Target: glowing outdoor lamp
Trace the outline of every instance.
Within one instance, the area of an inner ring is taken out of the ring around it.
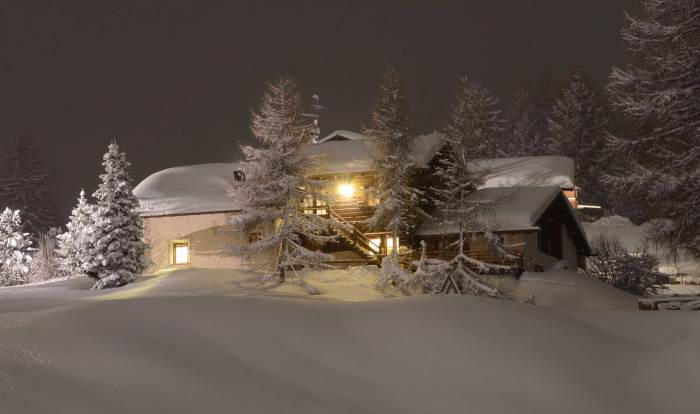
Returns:
[[[344,198],[349,198],[353,196],[355,192],[355,190],[354,186],[350,183],[340,183],[338,187],[337,191],[340,196]]]

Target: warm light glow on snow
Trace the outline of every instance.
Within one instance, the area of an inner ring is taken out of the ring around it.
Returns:
[[[352,183],[341,183],[338,187],[337,191],[340,196],[344,198],[349,198],[353,196],[355,192],[355,189]]]

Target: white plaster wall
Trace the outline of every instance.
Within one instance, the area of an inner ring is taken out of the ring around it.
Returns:
[[[232,232],[232,227],[229,223],[231,215],[236,213],[213,213],[209,214],[199,214],[151,217],[144,217],[145,236],[150,248],[148,253],[154,264],[150,270],[155,271],[168,267],[176,266],[170,263],[171,259],[171,241],[176,240],[189,240],[190,246],[190,265],[177,265],[177,266],[205,268],[242,268],[245,264],[243,260],[226,252],[226,247],[236,243],[247,243],[247,236]]]

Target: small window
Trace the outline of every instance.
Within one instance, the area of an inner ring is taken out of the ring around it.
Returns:
[[[179,264],[177,265],[185,264],[189,264],[190,260],[189,243],[185,241],[172,242],[172,250],[173,264]]]
[[[249,234],[249,244],[251,244],[256,242],[262,239],[262,234],[258,232],[254,232]]]
[[[234,179],[235,181],[240,182],[245,181],[245,175],[243,171],[241,170],[235,170],[233,171]]]

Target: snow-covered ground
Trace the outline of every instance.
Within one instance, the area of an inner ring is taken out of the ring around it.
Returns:
[[[88,291],[91,281],[78,279],[37,286],[0,289],[0,412],[5,413],[353,413],[659,413],[696,413],[700,402],[700,312],[654,312],[527,305],[518,302],[463,296],[398,297],[387,299],[372,289],[375,271],[368,267],[348,271],[319,272],[307,278],[325,294],[309,297],[295,287],[259,288],[257,273],[189,269],[144,277],[128,287],[99,292]],[[575,275],[526,275],[529,289],[539,285],[563,289]],[[538,291],[538,301],[548,300],[545,290]]]

